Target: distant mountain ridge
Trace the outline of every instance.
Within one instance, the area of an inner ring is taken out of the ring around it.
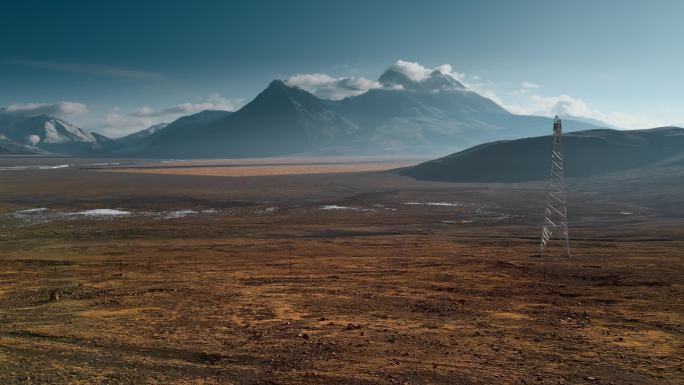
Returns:
[[[251,101],[235,112],[209,110],[182,117],[169,124],[160,124],[116,140],[83,130],[58,118],[47,116],[21,118],[21,122],[3,122],[0,113],[0,132],[18,144],[33,146],[50,152],[160,158],[258,157],[311,154],[359,155],[440,154],[448,153],[493,140],[522,138],[548,133],[551,118],[512,114],[493,101],[467,88],[450,73],[435,69],[431,73],[409,74],[394,66],[386,70],[376,81],[380,86],[358,95],[339,100],[320,99],[305,90],[276,79]],[[575,120],[565,120],[565,131],[595,129],[601,126]]]
[[[219,110],[205,110],[194,114],[181,117],[170,123],[160,123],[122,138],[116,139],[120,146],[112,152],[118,155],[124,154],[126,155],[145,156],[145,148],[152,147],[163,138],[168,138],[165,140],[174,140],[180,142],[193,137],[194,133],[193,131],[195,126],[206,124],[223,118],[229,116],[231,112]],[[167,156],[174,157],[173,153]]]
[[[50,115],[20,116],[4,112],[4,110],[0,110],[0,133],[7,139],[22,146],[40,149],[39,152],[50,153],[79,154],[92,154],[105,151],[115,142],[102,135],[84,130],[62,119]]]
[[[304,90],[286,85],[283,81],[275,80],[251,102],[238,111],[201,122],[193,122],[174,132],[171,124],[151,137],[149,143],[137,154],[143,156],[169,156],[222,157],[227,156],[240,157],[280,155],[300,152],[331,145],[358,129],[355,125],[327,108],[324,102]]]
[[[684,166],[684,129],[676,127],[663,127],[654,129],[625,131],[602,129],[568,133],[563,135],[565,176],[569,178],[597,176],[655,166]],[[422,180],[461,182],[519,182],[548,179],[549,162],[552,149],[551,135],[516,140],[492,142],[476,146],[454,154],[402,170],[400,174]]]
[[[519,138],[548,132],[551,119],[544,117],[514,115],[491,100],[469,90],[450,74],[435,70],[419,81],[391,67],[377,79],[383,88],[372,89],[360,95],[338,100],[320,99],[307,91],[279,80],[272,81],[268,87],[242,108],[226,116],[214,116],[210,121],[190,120],[180,129],[171,124],[161,129],[133,146],[123,147],[119,153],[145,157],[253,157],[305,154],[365,155],[374,154],[430,154],[450,152],[490,140]],[[592,129],[598,126],[576,121],[568,121],[567,130]]]
[[[158,123],[147,128],[133,133],[123,137],[116,139],[116,141],[124,145],[129,144],[136,143],[143,140],[169,125],[169,123]]]

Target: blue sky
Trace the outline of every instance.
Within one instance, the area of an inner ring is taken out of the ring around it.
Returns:
[[[362,90],[399,59],[408,70],[450,64],[452,73],[470,87],[517,113],[551,114],[561,112],[601,119],[628,128],[684,123],[684,48],[683,1],[676,1],[388,1],[196,1],[135,2],[53,1],[6,2],[0,17],[0,106],[53,112],[86,128],[116,136],[204,108],[234,109],[247,102],[275,78],[288,79],[321,95],[345,96],[334,88],[351,82]]]

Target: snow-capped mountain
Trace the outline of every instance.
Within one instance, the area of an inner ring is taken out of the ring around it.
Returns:
[[[155,157],[253,157],[308,153],[346,155],[367,154],[432,154],[449,153],[491,140],[512,139],[545,134],[552,125],[550,118],[535,116],[524,116],[512,114],[494,102],[467,88],[449,73],[436,70],[416,78],[391,67],[381,75],[377,82],[383,86],[359,95],[339,100],[320,99],[307,91],[276,79],[253,100],[237,111],[225,116],[211,115],[209,120],[199,119],[199,114],[185,117],[117,152],[121,154]],[[566,131],[599,128],[590,124],[574,121],[566,121]]]
[[[427,77],[419,80],[411,79],[405,74],[394,69],[390,68],[379,77],[378,82],[386,88],[393,89],[431,91],[466,90],[465,86],[456,79],[450,74],[435,70]]]
[[[159,124],[115,141],[87,131],[58,118],[49,116],[18,117],[0,110],[0,132],[13,142],[52,152],[72,154],[101,154],[149,157],[248,157],[304,154],[366,155],[371,154],[445,154],[489,141],[521,138],[546,134],[552,125],[549,117],[513,115],[493,101],[469,89],[456,79],[447,68],[418,73],[391,66],[376,81],[381,85],[362,94],[339,100],[320,99],[307,91],[276,79],[250,102],[237,111],[206,111],[182,117],[167,125]],[[565,120],[565,131],[593,129],[599,126],[573,120]]]
[[[363,128],[365,135],[361,143],[373,143],[376,148],[388,149],[392,152],[401,153],[408,152],[428,154],[447,153],[492,140],[512,139],[543,134],[547,132],[551,120],[545,117],[514,115],[493,101],[467,88],[449,73],[435,70],[417,79],[391,67],[382,74],[378,80],[383,87],[370,90],[363,94],[336,101],[327,101],[331,109]],[[568,131],[601,127],[569,120],[565,126]]]
[[[62,119],[50,115],[27,116],[18,116],[0,111],[0,133],[17,144],[32,146],[52,153],[82,154],[91,153],[102,150],[112,143],[110,139],[98,134],[84,130]]]

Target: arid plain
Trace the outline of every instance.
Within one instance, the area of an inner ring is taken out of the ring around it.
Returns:
[[[645,184],[626,189],[622,179],[570,181],[568,196],[573,257],[537,256],[544,183],[496,185],[419,182],[383,169],[406,165],[365,160],[362,166],[341,162],[333,166],[280,160],[275,164],[247,164],[235,174],[222,163],[156,165],[67,159],[1,158],[0,183],[0,384],[13,384],[680,384],[684,375],[684,206],[679,185],[653,191]],[[25,167],[38,164],[53,167],[68,163],[71,167],[47,169]]]

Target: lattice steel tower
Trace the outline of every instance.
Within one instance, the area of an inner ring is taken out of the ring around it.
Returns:
[[[562,129],[561,120],[556,116],[554,120],[553,131],[553,148],[551,158],[549,184],[543,223],[540,247],[540,256],[544,256],[544,250],[555,235],[564,243],[564,248],[569,258],[570,254],[569,235],[568,229],[564,172],[564,157],[562,141]]]

